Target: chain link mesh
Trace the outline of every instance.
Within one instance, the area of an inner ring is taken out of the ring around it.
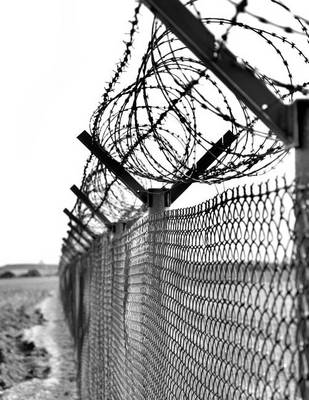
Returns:
[[[95,241],[87,254],[65,266],[61,271],[61,291],[65,311],[78,350],[80,391],[82,399],[120,399],[171,399],[180,400],[215,399],[258,400],[307,399],[309,395],[308,356],[308,237],[309,232],[308,207],[309,188],[296,183],[290,184],[277,181],[229,190],[211,200],[194,207],[169,211],[141,219],[130,228],[113,234],[107,233]]]

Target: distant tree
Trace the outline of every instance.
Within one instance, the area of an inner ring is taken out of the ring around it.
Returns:
[[[14,278],[16,276],[13,272],[9,271],[5,271],[5,272],[0,273],[0,279]]]
[[[27,277],[37,277],[41,276],[41,273],[36,269],[31,269],[24,275]]]

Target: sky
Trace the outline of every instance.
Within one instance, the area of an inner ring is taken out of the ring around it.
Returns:
[[[89,126],[89,120],[103,93],[105,83],[110,79],[114,66],[122,54],[124,35],[128,30],[128,22],[136,5],[135,0],[115,0],[107,2],[100,0],[13,0],[0,3],[1,62],[0,67],[0,156],[1,180],[0,265],[15,263],[32,262],[58,263],[62,238],[66,233],[68,219],[62,212],[63,208],[72,208],[76,199],[69,189],[74,184],[79,186],[84,165],[88,152],[75,137]],[[190,193],[186,194],[185,204],[189,204],[192,198],[202,201],[216,189],[202,190],[199,185]],[[146,12],[146,24],[150,19],[150,14]]]
[[[76,138],[81,131],[88,128],[90,116],[97,106],[103,92],[105,82],[110,79],[114,66],[122,54],[124,35],[128,29],[128,22],[137,3],[132,0],[115,0],[108,2],[100,0],[13,0],[1,2],[0,11],[1,62],[0,67],[0,132],[1,144],[0,148],[1,192],[0,266],[8,263],[37,262],[58,262],[62,238],[66,233],[68,219],[62,212],[64,207],[72,208],[76,199],[69,189],[73,184],[80,185],[83,166],[88,152]]]

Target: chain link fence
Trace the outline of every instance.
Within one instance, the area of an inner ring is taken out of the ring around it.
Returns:
[[[256,400],[309,399],[308,354],[308,257],[309,237],[308,208],[309,188],[295,183],[289,184],[277,181],[228,190],[211,200],[194,207],[169,211],[140,219],[130,228],[117,233],[106,233],[95,241],[88,252],[60,269],[60,288],[65,311],[78,351],[80,393],[83,400],[163,399],[180,400],[215,399]]]

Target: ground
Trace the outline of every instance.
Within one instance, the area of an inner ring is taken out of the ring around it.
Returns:
[[[76,388],[76,369],[75,354],[72,342],[63,314],[61,305],[58,296],[58,280],[55,276],[50,278],[29,278],[0,280],[0,400],[17,400],[21,399],[30,400],[74,400],[78,398]]]

